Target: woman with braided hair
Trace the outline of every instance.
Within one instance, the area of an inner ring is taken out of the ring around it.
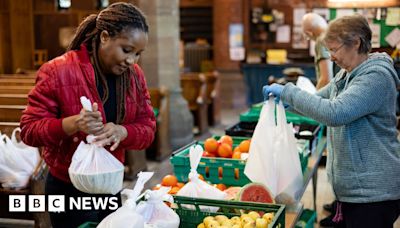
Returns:
[[[80,211],[68,210],[69,205],[68,198],[76,196],[97,196],[78,191],[71,183],[68,172],[72,156],[78,145],[89,133],[96,136],[95,143],[104,147],[123,163],[125,149],[142,150],[149,146],[153,140],[155,129],[155,117],[152,109],[144,75],[137,62],[148,41],[148,25],[142,12],[132,4],[126,3],[115,3],[106,8],[96,15],[90,15],[80,24],[74,37],[66,53],[46,63],[38,70],[36,86],[29,94],[28,105],[21,118],[21,138],[26,144],[37,147],[43,147],[43,156],[49,168],[49,172],[46,182],[46,195],[65,195],[65,206],[66,212],[58,213],[50,213],[51,220],[53,227],[75,227],[87,221],[100,221],[111,211],[100,211],[90,210]],[[85,111],[80,103],[80,96],[86,96],[93,104],[93,111]]]

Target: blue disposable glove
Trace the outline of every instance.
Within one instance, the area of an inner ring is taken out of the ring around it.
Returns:
[[[265,101],[266,99],[267,101],[271,93],[274,97],[275,95],[275,102],[279,103],[281,93],[282,93],[284,86],[279,84],[274,83],[274,84],[269,85],[265,85],[263,88],[263,93]]]

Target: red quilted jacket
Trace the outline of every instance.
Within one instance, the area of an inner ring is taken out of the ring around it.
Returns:
[[[80,142],[86,138],[86,133],[80,132],[70,136],[66,135],[62,128],[62,119],[69,116],[79,114],[82,107],[80,103],[80,97],[85,96],[93,102],[98,102],[104,123],[106,119],[103,106],[96,87],[94,70],[90,62],[88,53],[85,47],[81,45],[81,49],[77,51],[70,51],[61,56],[54,59],[43,65],[37,73],[36,86],[29,94],[28,99],[28,105],[21,118],[20,125],[22,130],[21,135],[22,140],[27,144],[32,146],[44,148],[43,156],[49,168],[50,173],[54,176],[62,180],[69,182],[68,170],[71,160],[73,154]],[[155,127],[156,123],[154,115],[150,102],[150,98],[143,72],[138,65],[133,65],[140,84],[142,93],[138,91],[134,80],[132,82],[133,93],[137,99],[129,96],[126,99],[126,111],[124,123],[122,125],[127,129],[128,135],[126,139],[122,141],[117,149],[111,153],[120,161],[124,163],[124,154],[126,149],[131,149],[140,150],[149,146],[154,139]]]

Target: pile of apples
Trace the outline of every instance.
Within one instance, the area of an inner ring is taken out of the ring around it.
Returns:
[[[236,147],[233,150],[233,141],[232,137],[227,135],[223,135],[218,141],[214,138],[211,137],[206,139],[204,142],[204,148],[203,157],[220,157],[224,158],[243,159],[243,153],[247,153],[249,152],[250,144],[250,139],[244,140]]]

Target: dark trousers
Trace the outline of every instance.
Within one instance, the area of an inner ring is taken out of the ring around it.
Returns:
[[[46,195],[65,195],[65,212],[50,212],[50,218],[53,228],[72,228],[77,227],[82,224],[86,222],[94,222],[98,223],[108,215],[114,211],[112,210],[74,210],[69,210],[69,197],[79,198],[82,197],[92,197],[101,198],[118,197],[118,206],[121,207],[121,197],[119,192],[117,195],[99,194],[90,194],[84,193],[78,190],[70,183],[65,182],[53,176],[49,173],[46,180],[45,191]]]
[[[342,227],[351,228],[393,228],[394,223],[400,215],[400,200],[396,200],[392,201],[387,201],[371,203],[347,203],[343,202],[341,203],[343,216],[343,220],[337,227],[344,228]]]

